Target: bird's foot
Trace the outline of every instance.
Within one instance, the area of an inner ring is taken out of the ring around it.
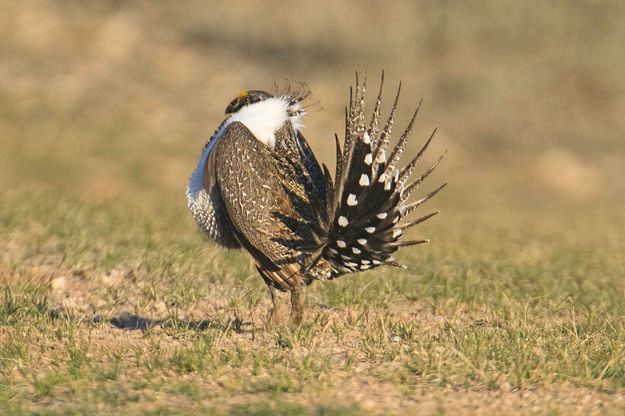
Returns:
[[[269,309],[265,323],[265,327],[268,328],[276,327],[277,326],[284,322],[287,312],[289,305],[288,293],[280,290],[276,288],[270,287],[270,290],[272,302],[272,307]]]
[[[289,293],[281,291],[275,288],[270,288],[272,300],[272,306],[269,311],[265,324],[265,328],[272,328],[285,323],[286,314],[290,304],[290,309],[289,326],[298,326],[302,323],[304,314],[305,291],[304,288],[299,288],[290,292],[290,302],[288,297]]]
[[[293,326],[298,326],[302,324],[304,314],[305,292],[304,287],[298,289],[291,292],[291,305],[290,324]]]

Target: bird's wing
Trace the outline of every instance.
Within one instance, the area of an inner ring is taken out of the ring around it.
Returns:
[[[227,214],[217,185],[216,174],[216,151],[212,150],[208,154],[203,173],[203,185],[206,192],[204,195],[208,200],[204,205],[203,215],[202,228],[208,236],[221,245],[230,248],[240,248],[241,246],[237,240],[227,220]]]
[[[311,245],[312,232],[309,222],[314,215],[305,193],[295,180],[290,180],[269,148],[257,140],[244,124],[237,122],[227,125],[217,145],[215,166],[216,178],[222,200],[228,214],[228,219],[240,243],[254,258],[263,277],[282,289],[287,289],[298,284],[294,279],[300,279],[300,268],[302,264],[302,246]]]

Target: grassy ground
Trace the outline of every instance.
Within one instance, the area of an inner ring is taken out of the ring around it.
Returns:
[[[0,414],[408,414],[622,414],[625,409],[625,180],[625,149],[624,8],[616,2],[515,6],[486,1],[478,9],[466,4],[354,3],[281,3],[272,11],[259,1],[224,9],[217,3],[132,3],[6,2],[0,5],[0,330]],[[354,69],[367,70],[370,77],[384,67],[389,81],[405,80],[401,123],[421,96],[426,99],[412,148],[440,121],[441,131],[428,162],[446,147],[449,154],[426,190],[447,179],[451,185],[426,208],[443,211],[413,235],[432,238],[432,244],[406,250],[398,256],[410,270],[378,270],[311,287],[304,326],[263,330],[261,321],[269,305],[268,294],[246,254],[222,250],[203,240],[185,206],[184,187],[204,141],[221,120],[224,107],[242,88],[266,88],[286,77],[306,80],[320,103],[308,116],[307,136],[321,159],[332,164],[332,134],[342,131],[342,110]]]

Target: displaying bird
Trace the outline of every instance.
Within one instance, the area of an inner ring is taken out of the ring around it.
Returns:
[[[342,148],[336,135],[336,169],[333,181],[326,164],[320,165],[302,134],[302,118],[306,112],[302,102],[310,94],[306,87],[276,95],[260,90],[242,91],[225,109],[226,118],[203,149],[198,164],[188,183],[187,203],[198,225],[210,239],[227,248],[241,248],[250,253],[271,294],[272,304],[267,323],[281,322],[290,298],[290,320],[295,324],[302,322],[306,286],[317,280],[325,280],[386,265],[402,267],[391,255],[401,247],[424,243],[430,240],[402,240],[405,230],[434,216],[436,211],[409,221],[405,218],[442,189],[445,183],[419,199],[410,198],[427,176],[431,174],[445,154],[413,181],[409,180],[417,164],[433,138],[436,128],[417,154],[402,168],[398,164],[421,103],[394,148],[389,145],[401,87],[401,82],[386,123],[381,123],[381,106],[384,77],[383,73],[371,118],[366,122],[365,105],[366,80],[360,83],[357,74],[355,88],[350,88],[350,99],[345,116],[345,138]]]

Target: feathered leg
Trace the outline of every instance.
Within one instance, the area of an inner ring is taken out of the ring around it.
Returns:
[[[269,327],[279,325],[285,322],[287,312],[290,306],[290,316],[289,323],[292,325],[300,325],[303,320],[305,299],[306,297],[305,286],[299,287],[290,291],[290,305],[289,304],[289,292],[282,291],[268,284],[272,301],[272,306],[269,311],[266,322],[266,326]]]
[[[289,296],[288,292],[281,291],[273,286],[268,284],[268,287],[271,295],[272,305],[268,313],[266,322],[266,326],[269,327],[277,325],[284,322],[288,310],[289,304]]]
[[[290,296],[290,324],[295,325],[301,324],[304,312],[305,294],[305,284],[301,276],[298,272],[293,273],[285,279],[283,274],[276,272],[272,274],[257,266],[259,272],[263,278],[270,292],[272,301],[272,307],[270,308],[266,322],[266,327],[270,327],[284,323],[289,305],[289,294]],[[282,279],[284,290],[279,290],[274,281],[277,278]],[[270,279],[271,275],[275,279]]]
[[[291,308],[290,323],[293,325],[300,325],[303,319],[304,307],[305,300],[306,294],[304,284],[298,288],[291,291]]]

